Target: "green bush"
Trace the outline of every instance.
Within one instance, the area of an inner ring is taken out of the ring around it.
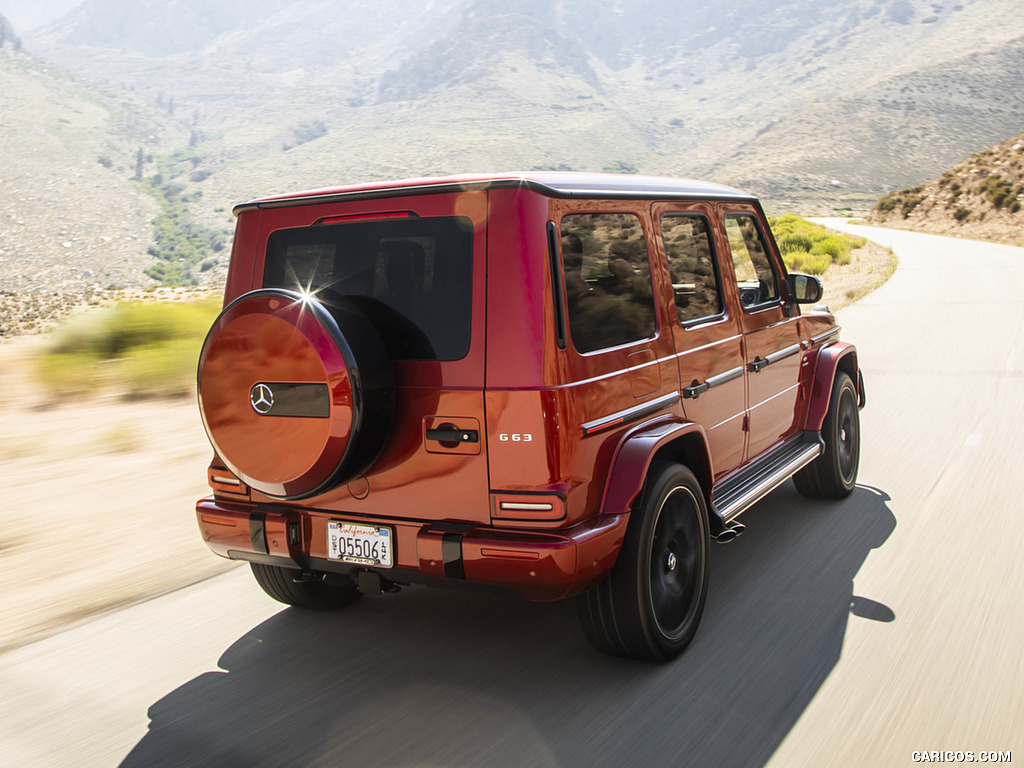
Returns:
[[[912,211],[925,199],[923,196],[916,194],[911,194],[902,198],[901,207],[901,211],[904,219],[907,219]]]
[[[879,200],[875,207],[880,213],[888,213],[895,209],[898,202],[898,198],[891,195],[889,195]]]
[[[921,186],[889,193],[876,203],[875,210],[883,214],[888,213],[899,207],[904,219],[908,218],[911,212],[922,202],[927,198],[920,194],[924,189]]]
[[[40,359],[36,370],[37,376],[49,392],[66,396],[82,396],[96,391],[101,388],[103,371],[99,359],[82,354],[51,352]]]
[[[813,240],[805,234],[793,232],[788,232],[779,236],[778,243],[781,252],[783,255],[794,252],[809,252],[814,244]]]
[[[220,307],[219,301],[206,300],[199,302],[173,302],[125,304],[74,315],[54,332],[51,347],[40,361],[38,370],[41,381],[53,393],[80,395],[102,389],[114,389],[133,396],[182,394],[189,392],[194,384],[196,365],[201,344]]]
[[[1003,207],[1004,203],[1007,203],[1014,198],[1012,184],[997,174],[990,174],[981,186],[980,190],[988,199],[995,209],[999,209]]]
[[[821,274],[833,263],[840,265],[850,264],[851,258],[851,251],[863,247],[867,242],[865,238],[827,232],[825,228],[790,213],[775,219],[770,219],[770,223],[788,270],[813,274]]]
[[[848,254],[850,250],[850,245],[840,236],[830,234],[816,241],[812,247],[810,252],[815,255],[827,254],[832,261]]]
[[[783,255],[783,259],[786,265],[788,271],[795,272],[804,272],[803,266],[806,259],[810,254],[805,251],[792,251]]]
[[[201,181],[208,172],[195,170],[204,160],[193,147],[155,158],[159,171],[141,182],[141,188],[154,197],[163,209],[154,220],[154,243],[147,252],[160,260],[144,270],[146,275],[165,286],[178,286],[197,285],[199,281],[191,272],[192,268],[209,259],[212,254],[223,250],[225,242],[224,233],[210,229],[195,222],[191,217],[188,206],[201,198],[201,190],[189,188],[184,180]]]
[[[605,172],[624,174],[638,174],[639,170],[637,166],[622,160],[616,160],[613,164],[606,166],[602,169]]]
[[[811,275],[820,275],[824,273],[832,263],[832,259],[829,255],[824,253],[820,254],[812,254],[807,255],[803,263],[803,271]]]
[[[194,384],[202,338],[178,338],[163,343],[140,346],[131,350],[131,354],[124,359],[121,380],[127,394],[132,396],[175,395],[189,395]]]

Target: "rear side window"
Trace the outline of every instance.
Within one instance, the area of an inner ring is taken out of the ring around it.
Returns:
[[[570,335],[578,352],[588,352],[636,341],[653,336],[656,328],[650,265],[642,224],[636,215],[624,213],[567,214],[561,221],[560,231]]]
[[[342,296],[358,306],[376,327],[393,359],[420,360],[454,360],[466,356],[470,345],[472,292],[473,230],[470,220],[463,217],[441,217],[420,219],[368,221],[277,230],[268,239],[263,286],[312,293],[327,305]]]
[[[691,214],[666,214],[661,217],[661,227],[679,322],[688,323],[722,314],[723,306],[719,278],[708,221],[705,217]]]

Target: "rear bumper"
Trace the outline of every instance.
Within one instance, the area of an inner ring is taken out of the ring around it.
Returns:
[[[428,524],[404,521],[363,519],[357,521],[392,526],[395,534],[394,569],[373,569],[387,579],[400,582],[462,581],[510,588],[531,600],[556,600],[580,593],[599,581],[613,566],[624,536],[627,517],[623,515],[595,517],[569,528],[554,531],[522,530],[442,523]],[[326,521],[346,518],[342,515],[275,506],[228,502],[208,497],[200,500],[196,507],[197,519],[202,536],[212,551],[220,556],[302,570],[344,573],[364,567],[326,558]]]

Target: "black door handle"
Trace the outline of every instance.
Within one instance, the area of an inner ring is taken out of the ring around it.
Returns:
[[[684,399],[696,399],[701,394],[705,393],[709,389],[709,385],[705,382],[685,387],[683,391],[683,395]]]
[[[464,442],[475,443],[479,441],[478,430],[438,429],[428,429],[426,432],[426,439],[442,442],[446,442],[459,443]]]

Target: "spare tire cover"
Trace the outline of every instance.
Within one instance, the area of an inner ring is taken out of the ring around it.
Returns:
[[[316,495],[365,471],[381,452],[389,433],[393,414],[393,377],[384,346],[372,325],[357,308],[343,300],[329,310],[315,298],[280,289],[262,289],[245,294],[224,308],[204,342],[198,368],[198,397],[204,426],[212,445],[227,467],[250,487],[268,496],[292,500]]]

